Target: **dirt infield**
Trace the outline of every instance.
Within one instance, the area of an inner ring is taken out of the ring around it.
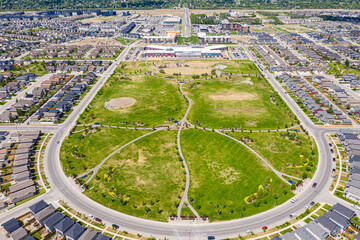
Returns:
[[[215,93],[210,95],[209,97],[214,100],[217,101],[246,101],[259,99],[258,98],[257,94],[245,92],[240,92],[242,93]]]
[[[68,44],[71,45],[84,45],[101,46],[122,46],[122,44],[118,41],[114,39],[104,38],[96,38],[94,39],[85,39],[81,41]]]
[[[105,107],[108,109],[113,110],[127,108],[135,104],[136,102],[136,100],[132,98],[126,97],[120,97],[122,98],[118,98],[112,99],[108,102],[105,103]]]
[[[173,68],[164,68],[165,74],[167,74],[171,75],[174,73],[180,73],[183,75],[193,75],[195,74],[200,75],[205,73],[210,74],[211,74],[211,69],[207,68],[201,68],[183,67],[177,67]]]

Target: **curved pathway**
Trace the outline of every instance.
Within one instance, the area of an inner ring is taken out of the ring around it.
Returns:
[[[100,163],[92,169],[88,171],[89,172],[82,174],[84,175],[88,174],[91,172],[93,172],[89,179],[86,182],[86,184],[89,183],[96,174],[103,164],[110,158],[123,149],[136,141],[141,139],[154,133],[159,131],[164,130],[164,128],[160,128],[156,130],[143,135],[131,141],[120,147],[114,151],[109,155]]]
[[[177,212],[177,216],[180,217],[181,215],[181,211],[184,204],[188,204],[187,205],[199,220],[200,218],[199,214],[196,211],[191,205],[188,200],[188,194],[190,183],[190,175],[188,167],[182,152],[181,145],[181,132],[183,128],[185,123],[187,123],[187,116],[189,112],[192,105],[192,103],[190,99],[185,95],[182,89],[182,87],[183,83],[179,83],[179,89],[180,91],[187,100],[189,105],[187,110],[183,118],[180,122],[181,123],[177,136],[177,144],[179,153],[183,163],[186,173],[186,184],[185,189],[178,208]]]
[[[278,177],[288,184],[291,185],[283,176],[285,176],[299,180],[301,180],[302,179],[286,174],[281,172],[277,170],[265,159],[258,153],[253,149],[247,145],[243,142],[233,137],[218,131],[215,131],[215,132],[227,137],[239,143],[245,147],[253,153],[264,162],[266,166],[270,168]]]

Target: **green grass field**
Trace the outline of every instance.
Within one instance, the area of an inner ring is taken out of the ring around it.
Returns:
[[[244,133],[232,132],[230,135],[246,143],[268,161],[279,171],[287,174],[301,178],[304,173],[309,177],[311,177],[315,171],[318,159],[318,154],[315,142],[311,137],[301,134],[282,132],[272,132],[250,133]]]
[[[222,135],[208,131],[191,129],[182,132],[181,141],[183,151],[190,170],[191,178],[189,196],[189,200],[201,216],[208,215],[211,221],[226,220],[239,218],[241,212],[242,217],[249,216],[269,209],[273,207],[276,200],[279,205],[294,195],[289,190],[289,186],[281,180],[272,172],[268,169],[264,167],[262,161],[240,144]],[[256,193],[258,193],[253,202],[249,203],[245,202],[245,198]],[[264,189],[259,191],[259,186],[264,184]]]
[[[195,124],[212,128],[233,128],[256,129],[270,129],[283,128],[295,123],[295,116],[266,80],[255,76],[248,77],[242,76],[227,76],[210,80],[185,83],[184,90],[194,103],[189,114],[189,120]]]
[[[177,83],[167,80],[145,75],[133,75],[129,76],[114,76],[108,79],[106,84],[98,93],[79,119],[79,123],[93,123],[98,122],[105,125],[151,127],[159,125],[168,125],[173,124],[173,120],[182,118],[185,108],[185,100],[178,90]],[[129,97],[135,99],[136,103],[130,107],[117,109],[109,109],[105,108],[105,102],[122,97]]]
[[[176,131],[160,131],[144,138],[128,146],[108,160],[101,168],[97,174],[92,180],[88,190],[84,193],[94,200],[106,206],[130,215],[149,219],[165,221],[170,214],[175,214],[185,185],[185,176],[183,172],[182,163],[179,158],[176,148]],[[126,199],[126,193],[130,199]]]
[[[65,173],[67,175],[75,174],[78,175],[85,172],[94,167],[110,154],[118,148],[136,138],[149,132],[142,130],[141,131],[120,129],[104,128],[99,128],[99,131],[87,135],[83,137],[84,131],[72,134],[63,143],[61,147],[60,159]]]

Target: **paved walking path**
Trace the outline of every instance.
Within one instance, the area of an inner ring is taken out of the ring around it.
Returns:
[[[188,167],[185,159],[182,152],[181,145],[181,132],[183,128],[185,123],[187,123],[187,116],[191,108],[192,104],[191,100],[185,95],[182,89],[182,87],[183,83],[179,83],[179,89],[182,94],[187,100],[189,105],[187,110],[183,118],[180,122],[181,123],[177,136],[177,143],[179,154],[183,162],[186,173],[186,186],[178,208],[177,215],[179,218],[181,215],[181,211],[184,204],[188,204],[187,205],[197,218],[200,219],[200,217],[196,210],[192,207],[188,200],[188,192],[190,184],[190,175]]]
[[[154,133],[166,129],[164,128],[160,128],[156,130],[143,135],[131,141],[120,147],[113,152],[109,155],[100,163],[92,169],[87,172],[81,175],[83,176],[90,173],[91,172],[93,172],[89,179],[86,182],[86,184],[89,183],[96,174],[103,164],[110,158],[118,152],[122,150],[124,148],[140,139],[145,137]]]

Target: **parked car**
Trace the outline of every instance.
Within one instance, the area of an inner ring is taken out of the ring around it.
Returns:
[[[336,158],[333,158],[334,163],[336,160]]]
[[[120,227],[119,226],[115,224],[112,224],[113,229],[116,230]]]
[[[313,200],[310,204],[311,207],[316,204],[315,203]]]
[[[333,144],[329,143],[329,146],[332,147],[332,145]]]
[[[296,217],[297,215],[298,214],[294,213],[289,215],[290,219],[292,219]]]
[[[291,199],[291,202],[294,203],[297,201],[297,197],[296,199],[295,197]]]
[[[316,188],[317,184],[318,183],[314,183],[312,186],[312,188]]]
[[[95,218],[95,221],[99,222],[99,223],[103,221],[99,218]]]
[[[333,150],[333,149],[330,149],[331,153],[335,152]]]
[[[310,208],[310,205],[306,205],[305,208],[306,209]]]
[[[208,240],[214,240],[216,238],[213,236],[208,236]]]
[[[354,205],[351,206],[357,210],[360,210],[360,207],[359,206],[354,204]]]

